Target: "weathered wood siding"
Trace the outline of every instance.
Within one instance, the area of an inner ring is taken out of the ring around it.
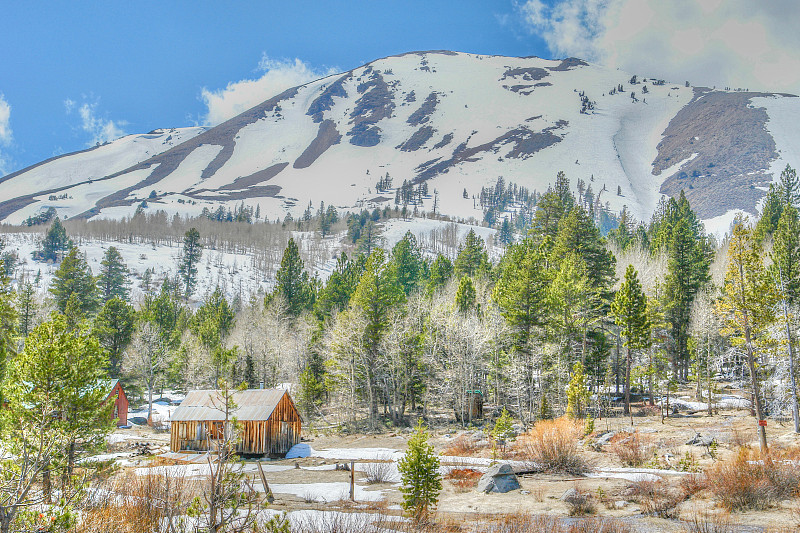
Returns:
[[[301,417],[287,393],[282,398],[267,421],[239,421],[241,428],[241,439],[236,451],[243,454],[266,455],[285,455],[292,446],[300,442],[302,427]],[[213,450],[224,432],[223,421],[172,421],[170,450],[176,452],[184,450],[203,451]]]

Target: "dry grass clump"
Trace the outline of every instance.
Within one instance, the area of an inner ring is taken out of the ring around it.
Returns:
[[[695,512],[690,519],[685,522],[684,529],[687,533],[733,533],[739,531],[738,524],[728,515],[720,515]]]
[[[185,514],[189,503],[199,492],[199,482],[182,476],[173,477],[150,473],[139,476],[132,473],[128,473],[91,490],[82,513],[80,522],[75,529],[75,533],[167,533],[177,526],[176,521]]]
[[[476,487],[478,482],[482,475],[482,473],[470,468],[454,468],[447,473],[444,477],[444,479],[449,480],[456,488],[460,492],[466,492]]]
[[[397,481],[393,463],[390,459],[377,462],[372,462],[365,464],[363,471],[365,475],[365,480],[367,484],[373,484],[388,483]]]
[[[577,442],[583,435],[584,429],[582,425],[566,418],[561,418],[553,420],[544,420],[537,422],[531,430],[517,438],[515,448],[517,458],[526,462],[529,469],[533,471],[577,475],[593,470],[591,463],[582,456],[579,450]]]
[[[800,486],[800,465],[787,454],[776,452],[763,456],[748,448],[741,448],[735,456],[725,461],[720,461],[705,471],[705,478],[707,487],[724,507],[732,511],[753,509],[760,510],[766,509],[780,501],[797,497]]]
[[[469,457],[475,455],[486,446],[475,440],[470,435],[462,434],[454,439],[445,447],[440,455]]]
[[[490,533],[631,533],[632,529],[624,523],[615,519],[604,519],[594,518],[575,521],[566,521],[552,516],[518,513],[494,517],[482,525],[480,531]]]
[[[596,506],[592,495],[586,492],[582,491],[576,487],[563,501],[569,505],[569,516],[583,516],[595,514],[596,510]]]
[[[664,481],[642,480],[629,484],[626,490],[626,495],[630,500],[639,504],[644,514],[653,515],[663,518],[673,518],[677,517],[676,506],[686,499],[684,491],[678,489]]]
[[[648,436],[641,435],[637,430],[632,433],[622,433],[615,435],[609,448],[612,454],[616,455],[625,466],[638,467],[644,464],[652,458],[654,449],[652,443],[652,439]]]

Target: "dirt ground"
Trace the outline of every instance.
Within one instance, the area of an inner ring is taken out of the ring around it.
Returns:
[[[437,512],[457,520],[472,520],[482,516],[500,513],[549,514],[568,517],[570,506],[560,499],[569,488],[591,494],[596,503],[595,516],[620,518],[631,523],[634,530],[658,532],[685,531],[683,520],[690,521],[697,517],[710,516],[737,526],[737,531],[800,531],[800,500],[786,501],[768,511],[727,514],[711,497],[701,493],[678,505],[674,518],[667,519],[647,516],[639,504],[631,502],[627,491],[631,481],[604,477],[562,476],[537,474],[521,474],[519,478],[521,489],[502,494],[479,494],[475,489],[458,487],[450,480],[444,479]],[[704,413],[676,415],[662,421],[660,416],[635,416],[631,418],[596,419],[594,438],[610,431],[621,432],[639,431],[639,435],[652,445],[657,457],[649,467],[658,466],[663,469],[679,469],[678,462],[682,460],[697,472],[732,455],[741,444],[757,447],[755,422],[748,410],[722,412],[711,417]],[[355,474],[356,484],[368,492],[381,490],[382,500],[351,503],[343,500],[311,501],[302,495],[275,492],[276,499],[270,508],[289,511],[301,509],[346,510],[370,509],[400,515],[401,496],[396,483],[379,483],[368,485],[360,466]],[[332,469],[336,463],[350,463],[349,458],[312,457],[268,461],[266,475],[269,484],[292,484],[349,483],[351,472]],[[346,449],[358,454],[358,449],[383,448],[404,451],[412,431],[406,430],[373,435],[345,435],[318,431],[304,435],[304,440],[316,450]],[[487,434],[491,426],[465,429],[454,425],[431,429],[433,445],[441,453],[459,435],[480,441],[482,431]],[[606,445],[598,451],[587,445],[591,439],[581,440],[581,452],[601,476],[605,469],[620,469],[623,465]],[[147,428],[118,431],[128,439],[112,446],[110,451],[125,451],[132,441],[147,442],[157,449],[168,444],[168,433],[155,433]],[[772,446],[785,447],[800,446],[800,436],[793,433],[790,422],[783,426],[771,421],[766,433]],[[468,459],[459,459],[464,467],[486,465],[492,454],[490,447],[479,447],[474,464]],[[698,434],[716,439],[716,450],[685,443]],[[139,457],[128,467],[154,464],[149,458]],[[681,474],[663,476],[667,483],[678,484]],[[279,472],[272,468],[278,466],[287,467]]]

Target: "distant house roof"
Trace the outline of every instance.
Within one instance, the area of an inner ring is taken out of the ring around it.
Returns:
[[[231,413],[231,418],[235,417],[240,421],[265,421],[269,419],[275,408],[288,391],[281,389],[252,389],[241,391],[232,392],[233,400],[237,407]],[[170,417],[170,421],[225,421],[225,413],[219,408],[224,408],[219,390],[197,390],[189,393]]]

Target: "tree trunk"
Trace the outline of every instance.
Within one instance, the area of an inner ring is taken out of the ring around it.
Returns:
[[[800,433],[800,415],[798,411],[797,391],[796,386],[794,360],[794,345],[791,332],[791,328],[785,296],[785,291],[782,273],[782,269],[779,269],[781,288],[781,292],[784,293],[783,306],[782,304],[784,316],[786,336],[787,340],[789,357],[789,366],[790,384],[792,399],[792,413],[795,433]]]
[[[631,348],[628,346],[626,356],[625,379],[625,398],[624,415],[630,414],[630,385],[631,355]]]
[[[745,336],[748,358],[748,367],[750,372],[752,384],[754,404],[758,426],[759,446],[761,453],[764,454],[768,451],[766,431],[765,420],[763,414],[763,409],[760,394],[757,373],[755,366],[755,358],[751,343],[750,326],[746,324],[745,329]]]

